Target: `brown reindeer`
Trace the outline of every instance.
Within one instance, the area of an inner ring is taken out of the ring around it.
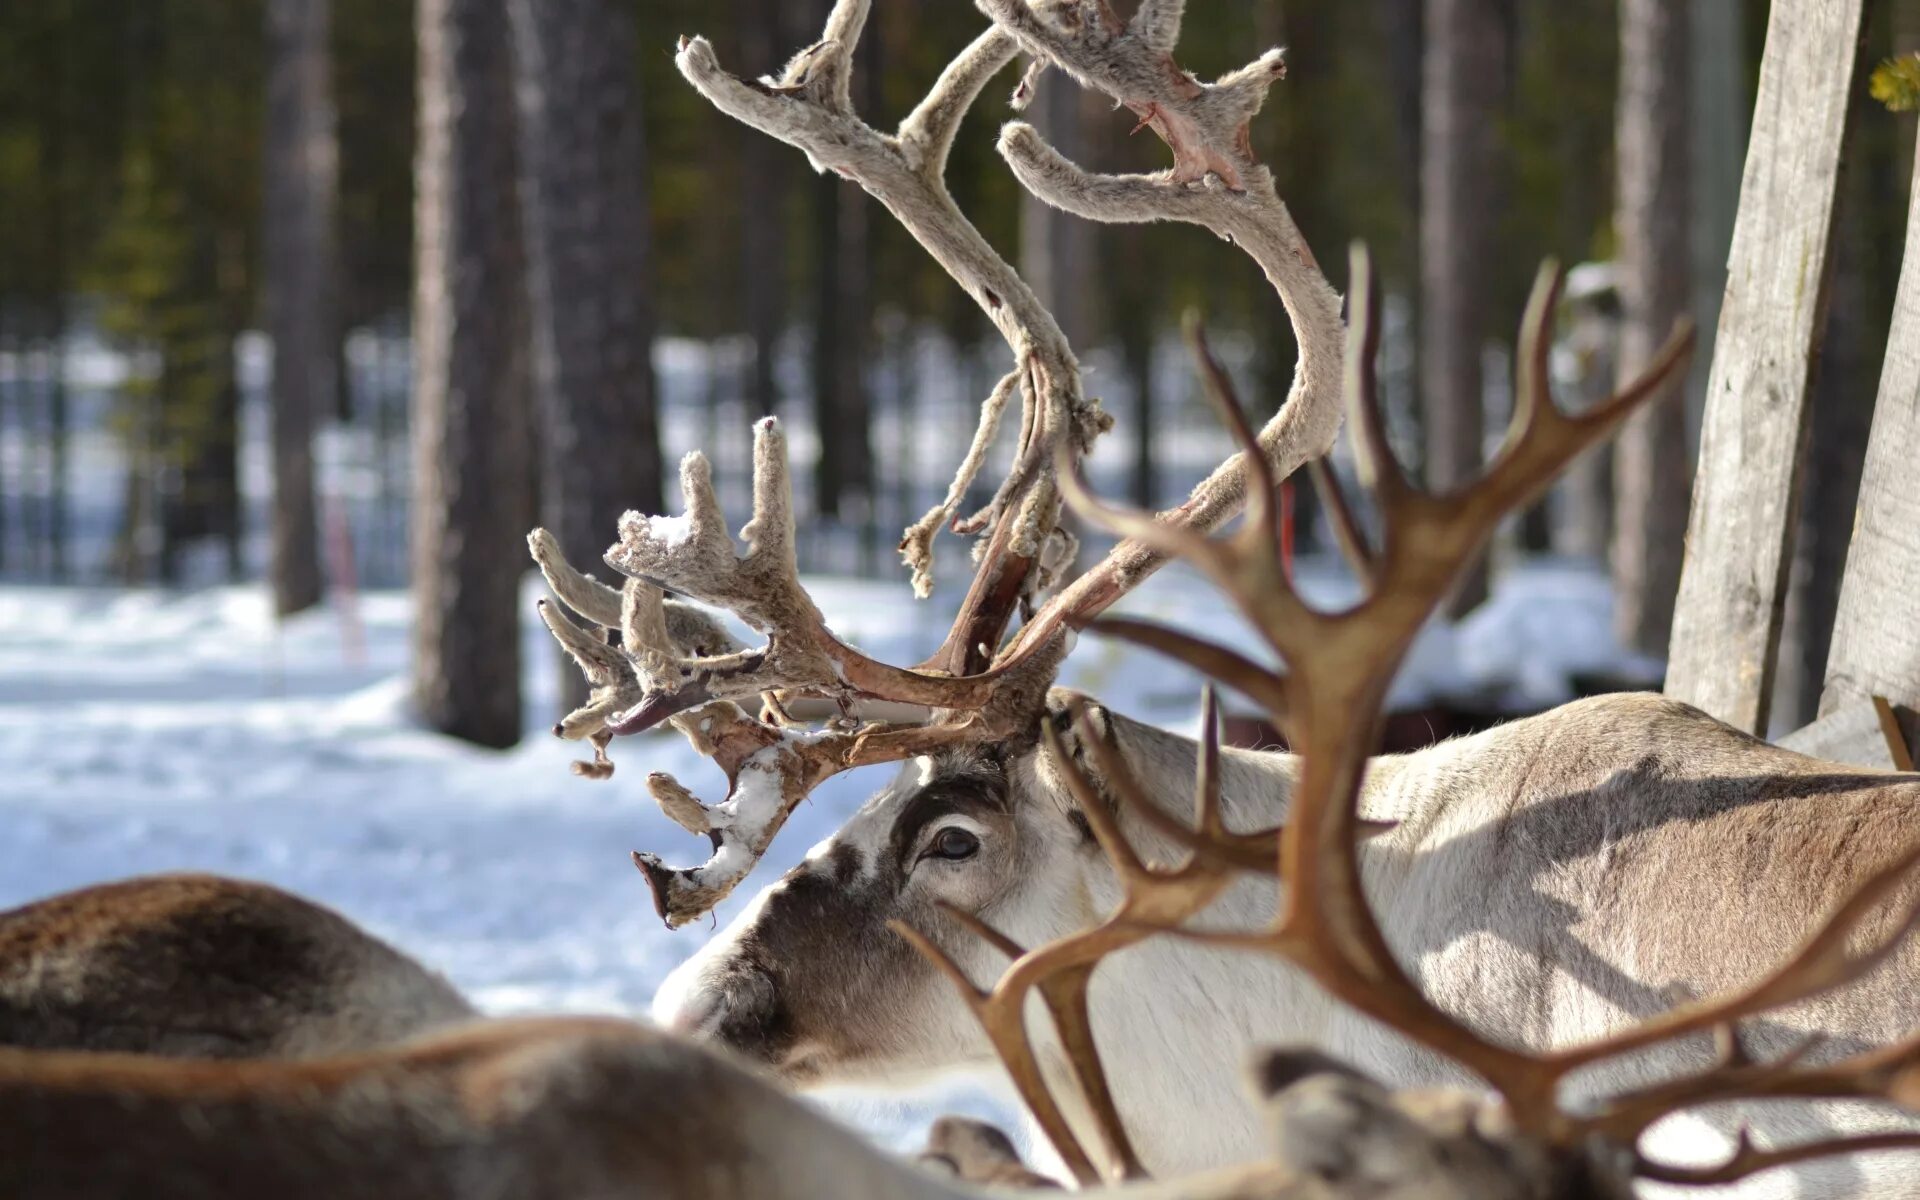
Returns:
[[[0,1047],[132,1052],[198,1058],[310,1057],[364,1050],[474,1017],[475,1011],[446,980],[328,909],[267,885],[201,874],[143,877],[85,888],[0,913]]]
[[[345,1195],[407,1200],[946,1200],[987,1195],[971,1183],[1024,1187],[1037,1181],[977,1126],[945,1126],[920,1169],[890,1157],[724,1056],[634,1024],[608,1019],[552,1018],[489,1022],[357,1055],[306,1061],[189,1061],[130,1055],[0,1050],[0,1194],[11,1200],[334,1200]],[[1127,1200],[1545,1200],[1569,1196],[1613,1200],[1621,1195],[1608,1168],[1552,1161],[1486,1106],[1455,1094],[1393,1094],[1316,1056],[1276,1053],[1263,1057],[1254,1081],[1275,1126],[1267,1163],[1123,1191]]]

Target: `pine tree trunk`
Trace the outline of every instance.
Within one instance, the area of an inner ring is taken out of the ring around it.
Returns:
[[[1155,359],[1154,333],[1150,322],[1142,322],[1140,327],[1124,339],[1123,350],[1128,375],[1135,387],[1134,430],[1135,439],[1131,489],[1134,504],[1149,511],[1157,511],[1159,507],[1159,487],[1156,468],[1156,399],[1153,380]]]
[[[869,439],[870,405],[863,368],[868,359],[872,317],[867,196],[858,185],[829,174],[821,177],[816,195],[819,232],[820,276],[818,280],[814,360],[815,409],[821,453],[815,475],[815,503],[818,516],[841,517],[843,499],[851,495],[871,499],[873,491],[872,453]]]
[[[860,496],[869,525],[876,516],[877,488],[871,441],[872,400],[867,388],[866,367],[873,358],[872,215],[868,196],[859,185],[826,172],[814,186],[817,263],[813,359],[814,413],[821,450],[814,479],[816,513],[824,517],[842,517],[842,501],[849,496]],[[872,12],[858,48],[854,79],[856,107],[872,115],[883,99],[881,11]],[[832,5],[825,2],[814,4],[808,20],[824,23]],[[863,558],[872,549],[874,538],[861,536]]]
[[[615,0],[509,0],[519,119],[519,145],[537,436],[541,452],[539,521],[557,537],[570,562],[596,564],[615,535],[619,514],[629,509],[663,512],[661,457],[651,353],[653,328],[649,215],[632,8]],[[569,709],[585,698],[584,682],[575,664],[560,655],[562,694]]]
[[[1685,8],[1662,0],[1623,0],[1620,9],[1620,80],[1616,132],[1617,182],[1616,237],[1619,253],[1622,324],[1617,378],[1623,383],[1638,376],[1678,321],[1691,310],[1689,109],[1689,17]],[[1614,447],[1614,514],[1611,560],[1616,603],[1616,631],[1623,645],[1651,654],[1663,654],[1669,642],[1683,557],[1691,484],[1685,404],[1671,395],[1641,408],[1627,423]]]
[[[1419,375],[1424,397],[1427,485],[1444,493],[1479,474],[1484,436],[1481,353],[1494,266],[1492,181],[1497,162],[1496,132],[1504,76],[1505,38],[1496,0],[1425,0],[1420,244],[1421,278]],[[1478,605],[1487,595],[1487,568],[1482,561],[1467,573],[1446,605],[1455,618]]]
[[[747,385],[747,405],[756,418],[776,415],[779,397],[775,366],[784,308],[786,241],[782,199],[788,173],[790,149],[756,130],[742,126],[734,132],[740,139],[741,195],[750,198],[742,213],[741,295],[751,352]],[[750,79],[778,72],[789,47],[781,0],[737,0],[735,7],[741,32],[742,75]]]
[[[1021,195],[1019,271],[1073,345],[1086,348],[1090,337],[1090,291],[1091,227],[1087,221],[1062,212],[1023,190]],[[1085,162],[1088,139],[1081,113],[1083,89],[1055,69],[1041,79],[1025,117],[1070,161]]]
[[[49,579],[56,584],[68,582],[70,577],[68,540],[70,509],[68,499],[70,467],[70,427],[69,400],[65,375],[65,350],[70,331],[67,299],[64,294],[54,297],[54,314],[51,326],[53,369],[49,398],[48,525]],[[64,266],[58,275],[64,289],[66,277]]]
[[[419,95],[415,222],[413,587],[415,600],[414,697],[423,718],[435,729],[484,745],[503,747],[518,741],[521,729],[518,583],[525,569],[524,518],[529,436],[523,354],[515,346],[523,268],[514,169],[514,119],[506,17],[498,0],[419,0],[417,7]]]
[[[284,616],[313,606],[322,596],[314,488],[312,425],[335,397],[337,364],[332,301],[335,294],[333,221],[337,182],[337,151],[329,58],[330,0],[268,0],[267,11],[268,90],[264,152],[264,287],[267,322],[274,348],[270,436],[273,480],[270,577],[276,611]]]

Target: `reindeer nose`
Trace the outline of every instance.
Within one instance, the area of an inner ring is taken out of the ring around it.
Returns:
[[[722,998],[716,994],[702,993],[687,998],[680,1003],[663,1005],[657,997],[652,1010],[654,1022],[663,1028],[674,1033],[695,1037],[704,1033],[708,1024],[718,1015],[723,1003]]]
[[[696,1037],[706,1032],[706,1026],[719,1015],[725,1000],[718,990],[705,984],[705,972],[697,969],[696,963],[690,962],[672,972],[657,991],[651,1006],[651,1017],[658,1026],[673,1032]]]
[[[702,1040],[712,1040],[749,1057],[774,1061],[784,1046],[788,1020],[770,976],[758,969],[736,964],[723,971],[677,972],[664,983],[654,1000],[651,1014],[656,1023],[671,1031]]]

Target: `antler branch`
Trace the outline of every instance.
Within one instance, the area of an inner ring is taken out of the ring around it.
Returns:
[[[1012,572],[1019,586],[982,589],[1000,605],[989,642],[996,647],[1015,600],[1031,593],[1035,579],[1028,571],[1058,520],[1058,498],[1045,483],[1057,445],[1081,455],[1111,422],[1080,390],[1078,367],[1064,334],[1036,295],[958,209],[943,181],[945,163],[958,125],[988,79],[1010,62],[1017,51],[1015,41],[997,28],[984,32],[946,70],[894,136],[882,134],[854,115],[845,90],[853,43],[865,18],[866,3],[844,0],[834,8],[824,40],[793,58],[777,81],[747,83],[724,72],[704,39],[683,40],[677,61],[683,74],[716,108],[805,152],[815,167],[851,178],[881,202],[981,307],[1008,343],[1022,369],[1029,433],[1020,454],[1039,469],[1020,472],[1019,493],[995,511],[1003,554],[989,555],[985,573]],[[902,545],[920,592],[928,589],[932,534],[916,535],[917,524]],[[952,673],[965,674],[982,663],[941,664]],[[970,454],[961,475],[979,468]],[[934,529],[947,517],[928,515]]]
[[[1092,175],[1065,159],[1027,123],[1008,124],[999,148],[1025,188],[1047,203],[1094,221],[1129,223],[1172,219],[1199,225],[1241,246],[1256,260],[1281,298],[1294,328],[1300,354],[1290,395],[1258,436],[1259,455],[1280,478],[1330,451],[1338,432],[1340,371],[1345,334],[1338,296],[1327,282],[1273,185],[1271,174],[1254,158],[1248,128],[1272,84],[1286,74],[1281,54],[1274,50],[1212,84],[1203,84],[1179,67],[1172,56],[1185,5],[1177,0],[1144,2],[1129,23],[1097,0],[1056,5],[1041,13],[1025,0],[977,0],[977,6],[1030,52],[1135,112],[1171,148],[1174,166],[1160,175]],[[1129,535],[1101,563],[1072,584],[1022,635],[1022,642],[1049,637],[1059,623],[1084,622],[1169,560],[1165,547]],[[1198,484],[1184,504],[1158,515],[1160,523],[1207,534],[1233,516],[1247,500],[1250,457],[1235,457]]]

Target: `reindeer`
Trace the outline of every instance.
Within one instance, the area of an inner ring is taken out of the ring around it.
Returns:
[[[1728,1163],[1694,1171],[1645,1156],[1638,1136],[1659,1118],[1694,1106],[1752,1097],[1864,1097],[1920,1103],[1920,1036],[1816,1066],[1801,1048],[1773,1063],[1755,1061],[1738,1024],[1853,982],[1895,951],[1920,908],[1907,879],[1920,852],[1910,848],[1849,893],[1798,953],[1744,989],[1676,1009],[1597,1041],[1542,1054],[1490,1041],[1433,1005],[1401,967],[1372,911],[1359,860],[1361,779],[1389,680],[1414,633],[1494,523],[1624,415],[1636,396],[1584,418],[1564,418],[1536,395],[1509,453],[1464,498],[1436,503],[1378,468],[1387,461],[1378,421],[1359,403],[1366,458],[1381,478],[1387,525],[1373,597],[1351,613],[1315,614],[1291,592],[1277,555],[1269,470],[1258,457],[1248,526],[1221,543],[1092,504],[1068,478],[1065,493],[1091,517],[1126,526],[1203,564],[1284,652],[1291,675],[1212,658],[1204,644],[1136,628],[1239,688],[1266,696],[1303,753],[1285,829],[1227,830],[1216,735],[1200,744],[1193,825],[1156,810],[1086,707],[1070,705],[1069,730],[1089,752],[1083,766],[1052,722],[1040,726],[1044,752],[1122,889],[1109,918],[1030,951],[964,909],[948,909],[961,931],[1014,961],[985,989],[941,942],[905,924],[895,930],[951,982],[1067,1161],[1090,1166],[1094,1136],[1127,1176],[1144,1175],[1091,1033],[1088,978],[1104,957],[1158,934],[1286,958],[1338,999],[1494,1086],[1492,1098],[1449,1089],[1394,1093],[1314,1051],[1269,1052],[1256,1059],[1255,1083],[1272,1127],[1261,1163],[1114,1189],[1118,1200],[1624,1200],[1635,1177],[1691,1185],[1730,1180],[1818,1155],[1920,1146],[1920,1132],[1867,1135],[1765,1152],[1744,1139]],[[727,1056],[648,1028],[613,1019],[551,1018],[484,1023],[358,1054],[311,1060],[229,1061],[0,1049],[0,1194],[24,1200],[85,1200],[134,1194],[169,1200],[376,1195],[393,1200],[580,1200],[584,1197],[948,1199],[988,1195],[970,1183],[1034,1184],[998,1136],[975,1126],[943,1122],[924,1158],[958,1177],[949,1182],[886,1157]],[[1722,1060],[1565,1106],[1556,1086],[1573,1071],[1710,1029],[1721,1033]],[[1244,876],[1282,880],[1278,916],[1267,928],[1220,928],[1191,922]],[[1121,821],[1143,813],[1187,858],[1171,869],[1143,861]],[[1056,1087],[1073,1087],[1093,1120],[1085,1137],[1062,1122]],[[1036,993],[1056,1032],[1037,1044],[1024,1019]],[[1050,1082],[1037,1063],[1045,1045],[1060,1047],[1064,1077]],[[1362,316],[1360,345],[1370,354],[1372,321]]]
[[[271,886],[208,875],[178,874],[124,880],[61,894],[0,914],[0,1045],[27,1049],[113,1051],[197,1058],[317,1057],[365,1049],[473,1018],[476,1012],[445,979],[331,911]]]
[[[1302,1037],[1400,1085],[1499,1078],[1481,1060],[1408,1034],[1351,979],[1331,988],[1319,961],[1225,953],[1218,943],[1275,920],[1277,889],[1253,876],[1212,878],[1182,917],[1215,937],[1146,940],[1175,921],[1128,914],[1129,878],[1101,854],[1098,813],[1121,778],[1136,784],[1118,831],[1147,860],[1185,853],[1193,839],[1159,806],[1198,768],[1222,796],[1204,846],[1232,845],[1240,866],[1272,862],[1252,832],[1299,826],[1302,793],[1326,789],[1307,757],[1219,751],[1048,689],[1073,635],[1176,552],[1209,564],[1202,539],[1250,503],[1247,528],[1271,532],[1270,487],[1304,464],[1326,493],[1340,539],[1372,593],[1347,626],[1300,606],[1270,564],[1227,588],[1291,664],[1309,629],[1339,642],[1357,669],[1348,691],[1325,670],[1315,686],[1341,700],[1300,716],[1284,683],[1230,650],[1170,631],[1108,620],[1106,630],[1185,657],[1315,737],[1374,719],[1386,676],[1467,544],[1674,378],[1691,342],[1678,334],[1638,381],[1578,420],[1553,410],[1544,363],[1557,280],[1546,276],[1522,329],[1517,428],[1486,481],[1454,497],[1421,495],[1388,464],[1377,409],[1357,404],[1363,464],[1392,520],[1375,556],[1319,460],[1335,437],[1346,335],[1335,296],[1250,147],[1247,125],[1284,66],[1277,51],[1207,85],[1174,63],[1181,0],[1144,0],[1126,21],[1100,0],[977,0],[991,22],[891,136],[852,113],[847,79],[868,4],[839,0],[820,41],[758,85],[725,74],[704,40],[682,42],[679,69],[715,106],[862,183],[979,302],[1013,348],[1016,369],[992,392],[948,499],[908,532],[902,550],[924,595],[935,531],[983,534],[976,575],[943,647],[913,669],[877,662],[833,636],[796,577],[783,435],[771,419],[756,427],[754,512],[737,555],[699,455],[682,463],[683,517],[626,516],[606,561],[627,578],[618,591],[578,572],[536,531],[532,550],[558,598],[596,630],[543,603],[542,615],[595,687],[557,732],[593,744],[586,774],[610,775],[610,739],[671,723],[723,767],[729,795],[709,805],[663,774],[647,782],[668,815],[714,848],[706,864],[678,869],[636,852],[659,912],[671,926],[705,915],[747,875],[793,807],[830,774],[864,763],[905,761],[898,777],[666,982],[655,1017],[753,1058],[794,1083],[881,1079],[989,1060],[1002,1048],[895,930],[969,980],[992,978],[1002,955],[1118,928],[1129,948],[1093,980],[1094,957],[1062,972],[1042,998],[1059,1031],[1006,1064],[1038,1122],[1076,1177],[1191,1169],[1258,1154],[1257,1123],[1232,1098],[1230,1048]],[[1304,840],[1316,855],[1354,854],[1351,888],[1379,907],[1366,972],[1414,972],[1405,988],[1503,1052],[1555,1064],[1579,1046],[1661,1024],[1677,997],[1737,990],[1811,929],[1814,915],[1874,881],[1920,826],[1920,780],[1820,763],[1761,743],[1687,707],[1645,695],[1593,699],[1415,754],[1349,763],[1358,814]],[[1033,57],[1016,101],[1051,67],[1131,108],[1173,151],[1165,174],[1090,176],[1016,121],[999,146],[1021,184],[1049,203],[1094,220],[1194,222],[1248,251],[1273,284],[1293,323],[1301,357],[1286,403],[1177,509],[1116,520],[1122,540],[1100,565],[1063,585],[1071,541],[1057,523],[1078,460],[1105,424],[1052,317],[958,211],[939,180],[954,127],[987,81],[1023,50]],[[1902,947],[1855,987],[1806,1001],[1743,1033],[1753,1053],[1778,1052],[1815,1033],[1840,1052],[1896,1037],[1920,962]],[[1703,1039],[1647,1039],[1642,1055],[1597,1055],[1570,1088],[1587,1097],[1705,1063]],[[673,639],[663,590],[732,612],[768,642],[703,656]],[[1004,409],[1018,392],[1025,413],[1014,464],[986,510],[955,519]],[[1649,1146],[1686,1157],[1749,1148],[1731,1124],[1670,1121]],[[1851,1107],[1822,1107],[1771,1118],[1761,1140],[1874,1122]],[[1067,1086],[1099,1024],[1112,1090]],[[1373,362],[1366,338],[1346,369],[1365,398]],[[1086,1137],[1121,1118],[1135,1133],[1125,1148]],[[1558,1096],[1501,1088],[1509,1098],[1550,1113]],[[1835,1169],[1866,1187],[1879,1165],[1855,1158]],[[1000,985],[1023,999],[1038,985],[1017,967]],[[1373,658],[1361,652],[1380,626],[1399,639]],[[1285,886],[1314,895],[1290,851]]]
[[[1032,1183],[996,1134],[968,1124],[944,1124],[918,1169],[890,1156],[725,1056],[633,1023],[602,1018],[529,1018],[490,1022],[352,1056],[304,1061],[184,1061],[145,1056],[0,1050],[0,1193],[12,1200],[255,1200],[377,1196],[384,1200],[816,1200],[960,1200],[997,1194],[972,1185]],[[1275,1128],[1263,1164],[1119,1190],[1122,1200],[1616,1200],[1624,1177],[1608,1159],[1558,1162],[1482,1101],[1453,1093],[1394,1094],[1315,1055],[1275,1051],[1260,1057],[1253,1081]]]

